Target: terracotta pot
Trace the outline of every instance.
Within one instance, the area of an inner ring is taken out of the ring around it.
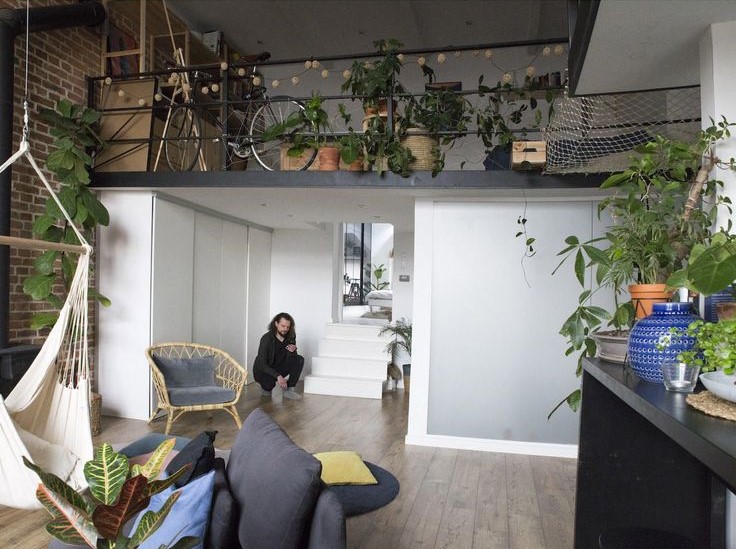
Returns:
[[[669,301],[673,293],[665,290],[666,284],[635,284],[628,287],[635,310],[637,320],[643,318],[651,314],[654,303],[660,303]]]
[[[388,110],[388,100],[384,98],[378,100],[378,114],[382,116],[387,116]],[[392,109],[393,115],[396,115],[397,104],[396,101],[392,99]]]
[[[319,164],[319,171],[334,171],[338,170],[339,160],[339,151],[336,147],[328,146],[323,146],[318,150]]]
[[[348,165],[347,166],[347,171],[364,171],[364,159],[361,155],[361,157],[358,157],[355,161]]]

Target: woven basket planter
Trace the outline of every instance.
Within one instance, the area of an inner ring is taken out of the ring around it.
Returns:
[[[439,153],[439,141],[437,137],[426,135],[412,135],[413,132],[417,132],[422,130],[413,130],[410,128],[407,136],[403,137],[401,141],[402,145],[410,150],[415,159],[409,166],[412,171],[427,170],[432,170]]]

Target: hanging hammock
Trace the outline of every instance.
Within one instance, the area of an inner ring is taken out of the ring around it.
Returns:
[[[57,321],[29,369],[5,400],[0,395],[0,484],[3,488],[0,492],[0,504],[23,509],[34,509],[42,507],[34,495],[40,478],[24,465],[21,458],[25,456],[45,470],[54,473],[77,489],[86,487],[82,466],[93,457],[89,407],[90,392],[87,338],[88,328],[88,290],[89,262],[92,249],[71,220],[31,155],[24,131],[19,151],[0,167],[0,173],[20,158],[25,156],[63,213],[80,242],[80,246],[26,239],[0,236],[0,244],[27,249],[56,250],[80,254],[68,294]]]

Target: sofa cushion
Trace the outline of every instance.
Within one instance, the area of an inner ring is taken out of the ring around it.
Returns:
[[[209,518],[213,492],[215,472],[210,473],[199,477],[183,487],[176,490],[180,495],[163,522],[157,530],[139,546],[139,549],[158,549],[162,544],[167,547],[171,547],[180,537],[191,536],[199,538],[199,542],[193,549],[203,549],[205,536]],[[140,521],[147,511],[159,511],[175,489],[171,486],[166,489],[152,496],[147,508],[139,514],[133,527],[132,532],[136,530]]]
[[[283,430],[262,409],[256,409],[248,416],[234,442],[227,467],[227,476],[232,494],[239,507],[238,537],[242,547],[264,549],[287,549],[306,547],[308,529],[322,485],[320,478],[321,464],[316,458],[293,443]]]
[[[161,433],[149,433],[125,446],[118,451],[128,457],[132,457],[154,451],[163,441],[172,438],[176,439],[174,450],[181,451],[192,439],[177,436],[175,437]]]
[[[197,477],[213,470],[215,454],[214,449],[214,442],[217,431],[206,431],[201,433],[187,444],[171,461],[166,468],[166,472],[171,475],[186,465],[191,465],[190,469],[181,476],[175,483],[177,487],[183,486]]]
[[[176,387],[190,387],[215,386],[215,365],[213,356],[187,358],[167,357],[154,355],[153,360],[165,378],[167,388]]]
[[[210,518],[210,525],[207,532],[205,546],[209,549],[235,549],[239,547],[237,527],[238,521],[237,505],[231,495],[226,475],[225,461],[221,458],[215,458],[215,481]]]
[[[228,402],[234,400],[236,395],[235,391],[227,388],[214,386],[203,386],[199,387],[176,387],[168,389],[170,403],[176,406],[189,406],[205,404],[216,404]]]
[[[360,455],[352,451],[335,451],[314,454],[314,457],[318,459],[322,464],[321,480],[328,485],[366,485],[377,484],[377,481],[363,461]]]

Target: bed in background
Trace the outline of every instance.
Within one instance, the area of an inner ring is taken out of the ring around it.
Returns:
[[[392,310],[392,290],[373,290],[366,295],[367,303],[372,312],[373,307],[377,307]]]

